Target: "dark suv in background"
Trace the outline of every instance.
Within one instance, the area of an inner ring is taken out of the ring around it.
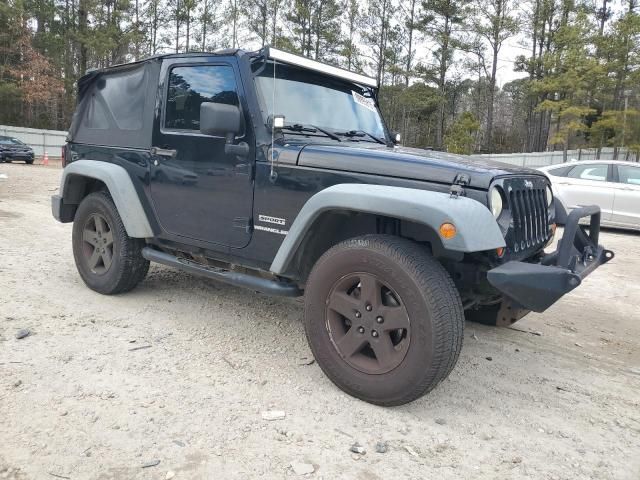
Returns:
[[[0,136],[0,162],[10,162],[14,160],[21,160],[28,164],[33,164],[34,160],[34,153],[33,149],[19,140],[18,139],[6,136]]]

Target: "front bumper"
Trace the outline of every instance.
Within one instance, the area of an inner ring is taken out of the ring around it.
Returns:
[[[614,253],[605,249],[598,243],[600,228],[600,208],[596,206],[588,206],[573,210],[566,220],[564,233],[556,251],[543,257],[539,263],[531,263],[511,261],[491,270],[487,274],[488,281],[519,309],[539,312],[543,312],[564,295],[579,286],[584,278],[601,265],[614,258]],[[588,229],[579,224],[579,220],[590,215],[590,223]]]
[[[6,159],[17,160],[33,160],[34,158],[34,153],[32,152],[15,152],[7,151],[3,153],[3,155]]]

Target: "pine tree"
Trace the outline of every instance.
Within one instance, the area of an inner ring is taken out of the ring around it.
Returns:
[[[544,55],[542,59],[548,74],[545,78],[535,81],[533,85],[534,91],[544,95],[546,99],[540,103],[537,109],[542,112],[547,112],[553,115],[555,122],[555,130],[551,138],[552,144],[562,144],[565,162],[567,158],[566,152],[570,147],[573,135],[578,133],[586,134],[589,128],[586,122],[588,116],[597,113],[589,104],[589,87],[593,77],[602,77],[603,70],[591,53],[587,41],[593,26],[584,12],[580,12],[572,22],[567,18],[558,29],[556,36],[557,46],[555,50]]]
[[[463,36],[462,31],[467,20],[467,7],[470,2],[466,0],[457,1],[451,0],[422,0],[422,16],[420,20],[420,28],[429,39],[435,43],[436,47],[432,54],[437,64],[437,73],[436,82],[440,95],[441,104],[439,109],[436,127],[435,140],[436,148],[441,148],[443,144],[443,136],[445,128],[445,119],[447,91],[446,86],[447,75],[451,66],[456,49],[463,43]]]
[[[485,147],[488,152],[493,151],[493,137],[494,113],[498,57],[505,41],[517,33],[519,24],[513,13],[515,5],[509,0],[476,0],[473,6],[473,13],[470,18],[473,30],[489,47],[490,59],[489,72],[482,54],[482,63],[488,78],[488,102],[485,138]]]
[[[463,154],[470,155],[473,151],[476,140],[475,136],[480,127],[480,122],[471,112],[464,112],[457,121],[450,126],[444,140],[447,152],[459,154]]]

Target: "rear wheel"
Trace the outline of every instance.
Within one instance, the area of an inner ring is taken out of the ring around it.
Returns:
[[[335,384],[349,394],[374,404],[387,406],[400,405],[415,400],[432,389],[451,372],[457,361],[462,344],[464,321],[462,304],[453,282],[443,267],[420,246],[407,240],[390,236],[370,235],[349,240],[335,246],[320,258],[310,274],[305,291],[305,326],[309,344],[320,367]]]
[[[106,192],[96,192],[87,196],[79,206],[74,219],[73,232],[73,249],[76,266],[84,282],[92,289],[103,294],[116,294],[131,290],[146,276],[150,263],[143,258],[141,252],[146,243],[141,239],[129,237],[110,195]]]

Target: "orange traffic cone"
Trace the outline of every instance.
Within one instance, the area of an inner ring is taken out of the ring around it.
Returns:
[[[44,155],[43,164],[43,165],[48,166],[49,164],[48,152],[45,151]]]

